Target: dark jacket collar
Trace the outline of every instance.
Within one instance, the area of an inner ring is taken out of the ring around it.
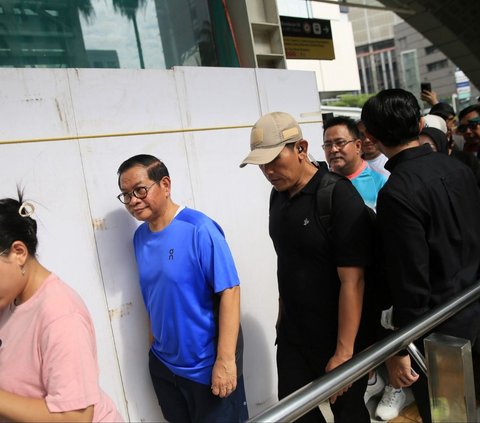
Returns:
[[[425,144],[417,147],[413,147],[403,150],[392,157],[387,161],[384,167],[392,173],[395,167],[400,163],[409,160],[415,159],[425,155],[434,153],[429,144]]]

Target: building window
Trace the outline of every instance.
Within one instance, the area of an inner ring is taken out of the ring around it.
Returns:
[[[430,72],[442,69],[448,67],[448,60],[446,59],[439,61],[428,64],[427,65],[427,71]]]
[[[92,67],[137,68],[169,68],[180,65],[217,66],[238,66],[233,40],[221,0],[58,0],[0,0],[0,67],[63,67],[88,68]]]
[[[438,49],[434,46],[433,45],[425,47],[425,54],[428,55],[429,55],[433,53],[438,51]]]
[[[407,51],[403,51],[400,56],[404,79],[403,84],[405,89],[412,92],[417,92],[420,86],[420,80],[417,55],[417,50],[409,50]]]

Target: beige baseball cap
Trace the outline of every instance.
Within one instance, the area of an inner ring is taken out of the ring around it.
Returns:
[[[239,166],[243,167],[248,164],[262,165],[270,162],[275,159],[282,150],[286,144],[297,142],[303,139],[302,132],[298,123],[292,116],[287,113],[281,112],[272,112],[261,117],[254,125],[251,132],[250,143],[251,151]]]

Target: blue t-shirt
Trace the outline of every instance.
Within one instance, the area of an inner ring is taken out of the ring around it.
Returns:
[[[218,298],[215,294],[232,287],[239,285],[239,279],[230,250],[227,244],[222,230],[218,224],[202,213],[191,209],[186,208],[179,212],[169,225],[159,232],[152,232],[147,223],[143,223],[136,231],[134,237],[134,246],[139,274],[141,291],[150,319],[154,342],[151,348],[153,353],[175,374],[199,383],[210,384],[212,368],[215,361],[218,331]]]
[[[360,170],[354,174],[347,176],[351,181],[363,199],[366,205],[375,210],[377,201],[378,193],[387,180],[386,176],[375,171],[369,167],[365,161],[364,161]]]

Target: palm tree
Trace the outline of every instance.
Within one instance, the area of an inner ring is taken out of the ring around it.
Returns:
[[[133,22],[139,56],[140,64],[141,69],[145,69],[142,48],[136,18],[136,13],[139,8],[145,6],[147,0],[112,0],[114,9],[115,11],[119,11],[121,15],[126,17]]]
[[[90,0],[75,0],[75,5],[76,7],[84,17],[87,21],[87,22],[93,18],[95,14],[95,12]]]

